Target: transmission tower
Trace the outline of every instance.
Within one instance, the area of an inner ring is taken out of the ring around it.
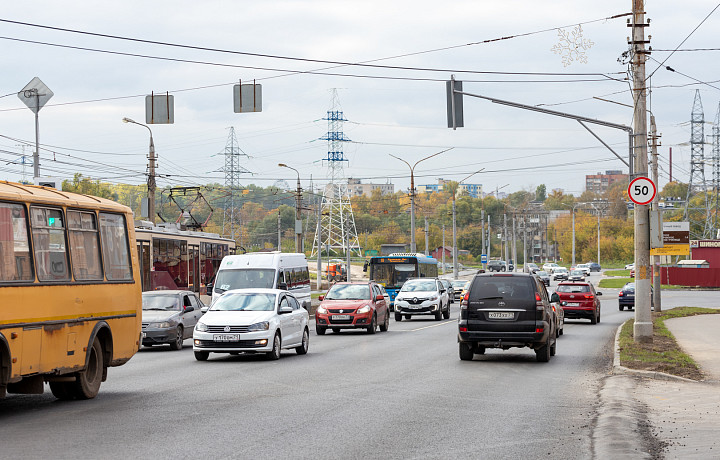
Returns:
[[[705,178],[704,140],[704,114],[699,90],[696,90],[691,119],[691,170],[687,193],[684,217],[690,222],[690,231],[692,239],[703,239],[708,237],[712,224],[711,216],[708,210],[708,199],[707,186]],[[691,203],[691,198],[700,195],[699,199]]]
[[[712,167],[713,171],[712,184],[712,192],[711,207],[713,215],[713,222],[711,234],[711,237],[720,238],[720,203],[719,199],[720,191],[720,103],[719,105],[712,130],[713,146]]]
[[[321,206],[321,216],[319,229],[316,230],[315,241],[319,240],[317,234],[319,230],[322,248],[342,249],[346,252],[355,251],[361,256],[360,247],[352,209],[347,181],[344,175],[344,163],[348,161],[344,157],[342,143],[350,141],[342,131],[343,124],[346,120],[343,113],[340,109],[337,90],[333,88],[331,108],[327,113],[328,131],[326,135],[319,139],[328,141],[328,148],[327,157],[323,159],[328,164],[328,174],[330,182],[324,189]],[[313,244],[313,251],[311,257],[317,254],[317,249]]]
[[[236,236],[240,239],[241,233],[239,205],[239,200],[240,174],[251,172],[240,166],[240,156],[248,156],[241,151],[235,133],[234,127],[229,127],[230,130],[224,151],[225,163],[223,170],[225,174],[225,186],[227,195],[225,199],[224,206],[223,226],[222,235],[227,238],[235,240]]]

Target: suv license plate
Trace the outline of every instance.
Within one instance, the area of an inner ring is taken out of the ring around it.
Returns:
[[[240,339],[240,335],[238,334],[214,334],[213,339],[216,342],[228,342],[239,341]]]
[[[333,320],[346,320],[350,319],[350,315],[334,315],[330,318]]]
[[[513,319],[514,317],[514,313],[510,312],[489,312],[488,315],[489,319]]]

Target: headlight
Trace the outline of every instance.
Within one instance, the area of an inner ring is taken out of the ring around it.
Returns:
[[[438,299],[440,297],[437,295],[432,295],[429,299],[430,301],[434,301]]]
[[[166,321],[167,322],[160,322],[150,323],[148,324],[148,328],[159,329],[166,329],[171,327],[170,323]]]
[[[325,314],[327,313],[327,309],[321,306],[320,306],[316,309],[316,313],[321,314]]]
[[[248,331],[250,332],[263,331],[269,330],[269,322],[265,321],[266,322],[261,322],[253,324],[248,327]]]
[[[366,305],[357,310],[358,315],[359,314],[362,314],[367,313],[371,311],[371,309],[370,305]]]
[[[200,332],[206,332],[208,329],[207,325],[205,323],[199,322],[198,322],[195,327],[196,330]]]

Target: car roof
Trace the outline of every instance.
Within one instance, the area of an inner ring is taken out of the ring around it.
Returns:
[[[142,292],[142,295],[169,295],[190,294],[195,294],[191,291],[185,290],[156,290],[154,291],[148,291]]]
[[[558,286],[563,285],[585,285],[590,286],[593,285],[589,282],[585,281],[586,282],[576,281],[564,281],[559,283],[558,282]]]
[[[283,293],[292,294],[284,290],[277,289],[263,288],[244,288],[242,289],[234,289],[226,291],[224,295],[231,293],[238,293],[251,294],[255,293],[260,294],[279,294]]]

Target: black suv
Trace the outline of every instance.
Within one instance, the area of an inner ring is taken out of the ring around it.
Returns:
[[[504,261],[502,260],[489,260],[487,264],[487,271],[492,272],[502,272],[506,271],[506,265]]]
[[[500,348],[506,350],[513,347],[528,347],[535,350],[537,361],[546,362],[556,353],[556,325],[550,300],[544,285],[537,277],[526,273],[475,274],[461,305],[458,336],[460,360],[472,360],[475,354],[484,354],[486,348]]]

